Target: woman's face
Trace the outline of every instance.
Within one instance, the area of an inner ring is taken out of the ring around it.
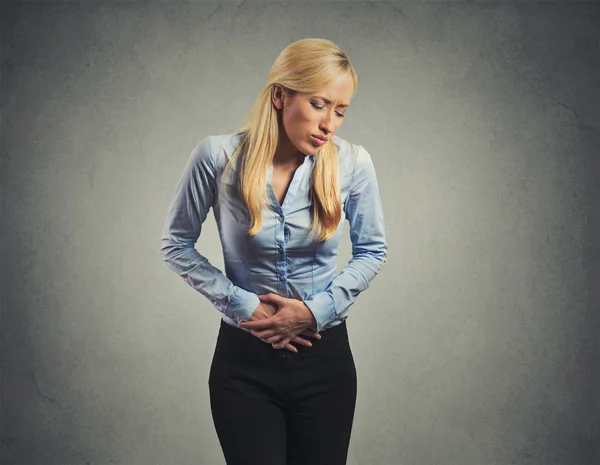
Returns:
[[[276,86],[273,92],[273,102],[279,109],[283,108],[281,119],[288,140],[295,148],[305,154],[313,154],[324,144],[315,139],[314,136],[329,140],[336,131],[340,128],[354,91],[353,79],[349,76],[341,76],[331,86],[315,93],[298,93],[292,96],[281,92],[281,87]]]

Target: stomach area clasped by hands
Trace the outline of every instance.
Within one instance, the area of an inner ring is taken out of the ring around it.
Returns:
[[[313,314],[303,301],[280,296],[274,293],[259,295],[260,302],[250,317],[248,321],[238,324],[238,328],[247,328],[254,335],[266,343],[271,344],[274,349],[284,349],[294,352],[298,352],[297,348],[290,343],[293,342],[308,347],[313,345],[306,337],[321,339],[320,334],[315,331],[317,325]]]

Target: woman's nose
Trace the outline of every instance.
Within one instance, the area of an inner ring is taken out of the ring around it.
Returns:
[[[328,115],[324,116],[322,120],[321,119],[320,129],[327,133],[331,133],[333,129],[333,121],[332,117],[329,113]]]

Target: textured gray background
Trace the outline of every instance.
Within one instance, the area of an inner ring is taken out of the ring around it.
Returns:
[[[348,52],[359,73],[360,85],[339,135],[365,146],[373,156],[383,199],[389,243],[389,261],[351,310],[348,325],[359,378],[359,394],[348,464],[353,465],[531,465],[586,465],[599,463],[599,299],[600,109],[599,7],[591,3],[325,2],[32,2],[2,4],[1,319],[2,465],[139,464],[225,464],[210,414],[207,379],[221,314],[161,261],[159,240],[168,205],[192,147],[206,135],[233,132],[243,120],[279,51],[301,37],[328,37]],[[219,268],[223,260],[212,215],[197,246]],[[345,265],[351,253],[346,236],[338,264]]]

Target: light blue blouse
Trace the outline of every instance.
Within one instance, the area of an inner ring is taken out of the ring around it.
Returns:
[[[341,220],[335,233],[329,240],[318,242],[308,235],[311,220],[309,189],[315,154],[305,156],[304,162],[295,171],[282,205],[277,200],[272,187],[272,165],[269,170],[267,192],[272,208],[263,209],[263,227],[254,238],[247,233],[249,215],[235,181],[239,165],[239,156],[226,181],[222,176],[225,165],[242,139],[242,133],[208,136],[201,140],[192,151],[171,201],[162,233],[161,250],[163,260],[191,286],[210,300],[225,322],[234,326],[248,319],[260,302],[258,295],[272,293],[304,301],[314,315],[319,332],[337,325],[347,318],[349,309],[387,260],[387,248],[382,207],[375,170],[371,157],[365,148],[334,135],[332,139],[338,150],[340,188],[343,211]],[[224,258],[225,275],[194,247],[211,207],[217,224]],[[349,222],[352,257],[336,276],[336,257],[345,219]],[[220,200],[216,202],[221,183],[225,183]]]

